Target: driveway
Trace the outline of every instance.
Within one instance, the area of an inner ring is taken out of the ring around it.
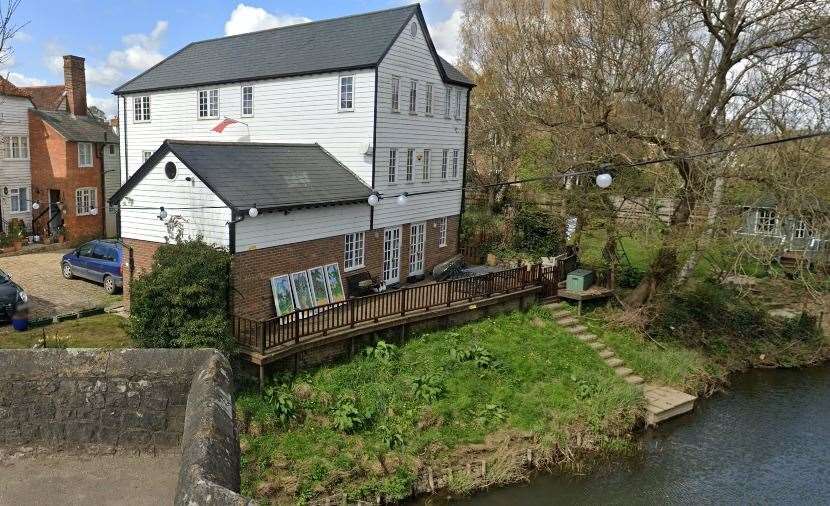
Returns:
[[[61,274],[60,261],[63,255],[70,250],[55,251],[0,258],[0,269],[12,276],[14,282],[24,288],[29,297],[32,318],[50,317],[80,310],[111,305],[121,299],[121,295],[109,296],[100,285],[82,279],[65,280]]]

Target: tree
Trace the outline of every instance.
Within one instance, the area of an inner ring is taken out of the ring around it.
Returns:
[[[825,127],[828,102],[828,52],[830,5],[824,0],[658,0],[506,1],[468,0],[463,31],[469,65],[483,76],[494,76],[502,97],[536,132],[548,136],[556,153],[550,156],[551,166],[594,166],[605,161],[619,165],[645,158],[671,158],[670,162],[643,170],[618,172],[617,180],[633,177],[647,178],[643,191],[675,196],[677,203],[663,233],[656,259],[641,284],[632,293],[628,301],[636,306],[649,300],[658,289],[677,278],[682,252],[706,234],[706,227],[693,227],[689,220],[700,203],[707,204],[716,222],[722,196],[737,179],[728,157],[688,158],[684,155],[737,145],[746,139],[775,132],[776,121],[785,116],[801,130]],[[687,276],[698,257],[691,254],[683,271]]]

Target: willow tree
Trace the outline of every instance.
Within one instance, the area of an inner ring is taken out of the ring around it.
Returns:
[[[707,227],[690,227],[690,218],[701,203],[709,207],[707,222],[716,222],[722,197],[733,179],[733,157],[689,158],[684,155],[732,146],[748,139],[774,132],[782,105],[796,118],[792,124],[800,130],[824,127],[828,95],[828,52],[830,5],[826,0],[560,0],[467,0],[463,32],[465,55],[471,67],[498,83],[500,99],[530,126],[553,140],[555,171],[567,164],[591,166],[608,161],[622,167],[629,161],[655,157],[671,159],[665,164],[645,169],[620,169],[618,179],[649,176],[648,190],[672,196],[676,202],[662,235],[656,257],[641,285],[632,292],[628,302],[639,305],[649,300],[656,290],[671,280],[682,283],[699,257],[689,254],[682,270],[681,245],[699,242]]]

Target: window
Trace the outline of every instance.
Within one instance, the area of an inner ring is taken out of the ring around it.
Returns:
[[[757,233],[771,234],[776,232],[777,226],[777,214],[775,210],[771,209],[758,209],[756,216],[756,227],[755,229]]]
[[[113,144],[112,143],[109,147],[109,154],[114,155],[115,153],[115,145]]]
[[[439,219],[438,226],[438,247],[445,247],[447,244],[447,231],[448,221],[446,217]]]
[[[416,113],[417,101],[417,81],[411,80],[410,86],[409,99],[409,113]]]
[[[253,86],[249,85],[242,87],[242,110],[241,112],[242,116],[253,116]]]
[[[11,159],[21,159],[19,160],[29,159],[29,155],[28,136],[9,136],[9,145],[8,158]]]
[[[151,151],[145,150],[143,151],[142,152],[142,162],[145,162],[152,156],[153,152]]]
[[[400,83],[400,79],[396,77],[392,77],[392,92],[391,105],[392,111],[399,112],[399,103]]]
[[[396,183],[397,154],[397,150],[393,148],[389,151],[388,177],[388,183]]]
[[[27,196],[28,192],[27,188],[24,187],[20,188],[10,188],[11,212],[14,213],[20,213],[27,212],[29,208],[28,200]]]
[[[134,122],[149,122],[151,118],[150,109],[150,96],[142,96],[134,98]]]
[[[430,177],[430,158],[431,154],[430,150],[426,149],[423,151],[422,168],[422,181],[428,181]]]
[[[809,237],[814,237],[814,232],[812,227],[808,226],[807,220],[802,219],[798,221],[794,230],[794,238],[799,239],[803,239]]]
[[[455,115],[455,119],[460,119],[461,117],[461,106],[463,97],[463,93],[461,89],[457,89],[456,92]]]
[[[348,111],[353,110],[354,106],[354,78],[353,74],[348,76],[340,76],[339,99],[339,110]]]
[[[451,103],[451,91],[450,87],[445,87],[445,93],[444,112],[444,116],[448,118],[450,117]]]
[[[441,179],[447,179],[448,170],[448,149],[442,149],[441,174]]]
[[[78,143],[78,167],[93,167],[92,154],[92,143]]]
[[[425,223],[416,223],[410,225],[410,243],[409,272],[409,276],[424,275],[425,245]]]
[[[218,118],[219,114],[219,89],[211,89],[209,90],[200,90],[198,93],[198,118]]]
[[[414,149],[408,149],[406,157],[406,170],[405,177],[407,182],[411,182],[413,179]]]
[[[76,215],[81,216],[93,214],[93,209],[95,209],[97,201],[97,192],[96,188],[80,188],[76,190]]]
[[[425,114],[430,115],[432,114],[433,110],[432,104],[433,100],[433,86],[430,82],[426,85],[425,96]]]
[[[412,37],[415,37],[417,35],[418,31],[418,26],[417,22],[412,22],[410,26],[410,33]]]
[[[459,154],[459,150],[454,148],[453,152],[452,167],[452,178],[454,179],[458,177],[458,168]]]
[[[345,237],[344,262],[344,270],[348,271],[363,267],[364,265],[364,232],[356,232],[358,233],[346,234]]]

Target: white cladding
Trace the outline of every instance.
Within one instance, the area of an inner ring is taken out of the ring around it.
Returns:
[[[264,213],[253,219],[247,218],[236,224],[236,251],[240,252],[252,249],[276,246],[329,237],[368,230],[369,226],[369,212],[367,204],[353,204],[351,205],[292,210],[287,215],[281,212]]]
[[[27,229],[31,227],[32,214],[31,209],[32,198],[30,158],[22,159],[10,159],[10,136],[25,136],[28,140],[28,110],[32,105],[28,98],[0,95],[0,210],[3,222],[8,222],[15,218],[22,219],[26,224]],[[12,189],[18,189],[25,188],[28,202],[25,211],[12,213]],[[4,188],[9,188],[9,193],[4,192]],[[2,227],[5,232],[6,225]]]
[[[386,196],[454,188],[458,190],[410,197],[405,207],[398,205],[395,198],[384,198],[376,208],[373,225],[377,228],[460,214],[461,182],[463,172],[466,102],[466,88],[444,84],[424,35],[426,27],[420,25],[414,37],[409,28],[403,30],[379,66],[378,81],[375,188]],[[389,150],[393,148],[397,150],[396,183],[388,183]],[[413,179],[410,183],[406,181],[406,149],[414,149]],[[400,81],[399,112],[392,111],[392,84],[394,77]],[[421,181],[424,148],[430,151],[430,174],[427,182]],[[448,149],[447,180],[441,180],[441,159],[443,149]],[[415,113],[410,113],[410,89],[412,80],[417,81]],[[445,86],[451,89],[451,104],[449,117],[445,117]],[[432,115],[426,113],[426,90],[432,84]],[[458,149],[458,166],[457,177],[452,177],[453,152]],[[461,91],[462,101],[459,118],[455,117],[457,90]],[[410,23],[419,19],[414,16]]]
[[[121,232],[123,238],[164,243],[170,235],[165,222],[159,219],[160,207],[165,207],[169,219],[176,216],[181,217],[183,238],[194,238],[201,235],[207,243],[225,247],[229,246],[228,223],[231,219],[231,211],[201,180],[171,153],[161,159],[138,185],[129,192],[121,202]],[[170,181],[165,174],[164,167],[167,162],[176,163],[177,171],[176,178]]]
[[[105,202],[108,202],[110,197],[121,187],[121,173],[119,169],[119,147],[113,144],[108,144],[103,147],[104,193]],[[115,237],[117,233],[115,208],[111,206],[107,205],[105,221],[106,226],[105,231],[107,237]]]

